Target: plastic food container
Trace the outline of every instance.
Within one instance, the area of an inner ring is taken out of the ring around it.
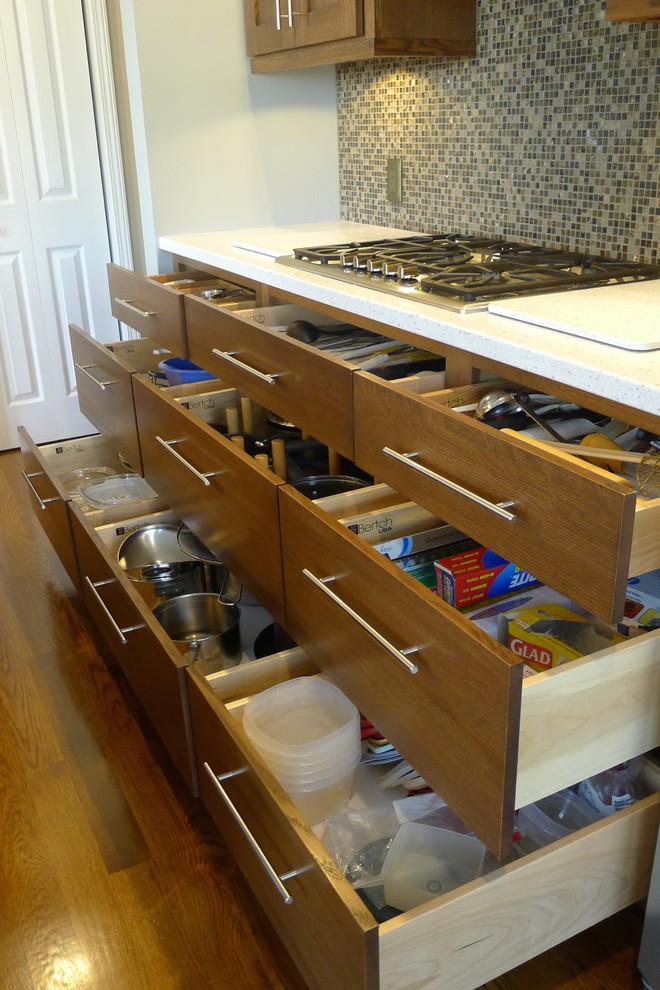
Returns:
[[[140,475],[133,474],[116,474],[106,478],[89,481],[79,487],[80,495],[91,505],[98,508],[105,508],[141,500],[157,498],[157,494]]]
[[[599,819],[597,812],[581,797],[569,789],[565,789],[540,800],[519,810],[517,818],[521,838],[519,844],[524,851],[531,851],[549,844],[591,824]]]
[[[485,846],[477,839],[460,833],[415,822],[406,822],[399,829],[385,858],[382,869],[385,901],[391,906],[403,911],[413,908],[474,879],[480,875],[485,855]]]
[[[251,698],[245,706],[243,724],[247,736],[308,822],[314,824],[336,811],[351,795],[356,767],[360,757],[360,720],[358,710],[338,688],[321,678],[301,677],[272,687]]]
[[[211,380],[215,380],[215,376],[190,361],[186,359],[174,357],[163,361],[159,363],[158,369],[165,377],[169,385],[174,385]]]

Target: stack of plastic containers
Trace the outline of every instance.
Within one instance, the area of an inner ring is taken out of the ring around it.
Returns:
[[[342,692],[333,685],[318,677],[301,677],[274,686],[251,698],[245,707],[243,725],[247,736],[308,822],[316,823],[335,811],[344,804],[352,792],[355,770],[360,758],[360,723],[358,710]]]

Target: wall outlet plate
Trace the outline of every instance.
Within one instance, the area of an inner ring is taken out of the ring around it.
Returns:
[[[398,203],[402,201],[402,158],[390,158],[387,162],[387,198],[389,202]]]

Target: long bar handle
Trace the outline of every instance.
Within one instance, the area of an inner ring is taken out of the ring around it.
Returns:
[[[287,0],[287,12],[286,16],[288,20],[288,25],[291,29],[293,26],[293,17],[302,15],[302,11],[292,11],[292,0]],[[280,9],[280,0],[275,0],[276,22],[276,30],[281,30],[283,16]]]
[[[156,434],[155,438],[157,442],[185,468],[206,486],[210,486],[210,478],[222,474],[221,470],[210,472],[201,472],[197,469],[177,451],[174,449],[174,445],[180,443],[185,442],[185,438],[172,440],[166,440]]]
[[[23,477],[38,503],[41,510],[45,510],[47,508],[47,504],[54,502],[61,501],[60,496],[54,496],[44,499],[41,498],[30,478],[44,476],[44,471],[27,473],[23,470],[22,473]]]
[[[148,318],[159,315],[158,311],[152,311],[144,310],[134,305],[133,301],[121,298],[115,297],[115,303],[120,304],[143,318]]]
[[[294,899],[282,882],[308,871],[312,867],[308,866],[278,874],[271,864],[257,841],[223,786],[221,782],[246,773],[249,767],[244,767],[218,775],[212,770],[208,763],[204,762],[203,766],[211,781],[254,852],[267,875],[277,890],[285,905],[291,905]]]
[[[414,674],[418,673],[418,666],[408,659],[408,654],[419,652],[419,647],[411,647],[399,650],[383,636],[349,605],[326,585],[336,580],[336,576],[331,576],[320,579],[305,567],[302,573],[309,580],[346,614],[352,619],[405,668],[409,673]]]
[[[409,467],[428,478],[443,485],[494,513],[508,522],[516,521],[516,515],[508,511],[508,508],[515,506],[515,502],[494,503],[461,486],[419,463],[413,459],[419,456],[419,452],[400,453],[387,446],[382,448],[382,452],[387,456]]]
[[[117,380],[102,381],[98,380],[95,376],[90,373],[89,369],[95,367],[94,365],[88,365],[84,366],[74,362],[76,368],[80,371],[102,390],[105,390],[108,385],[119,384]]]
[[[117,635],[120,641],[121,645],[127,645],[127,640],[124,634],[136,631],[145,627],[144,623],[125,627],[120,627],[112,615],[110,611],[97,590],[97,588],[107,585],[115,583],[116,579],[112,578],[101,581],[94,582],[85,574],[85,580],[91,591]]]
[[[237,351],[222,351],[215,348],[211,350],[213,354],[227,361],[240,369],[249,373],[269,385],[275,384],[280,375],[276,373],[270,374],[265,374],[236,358]]]

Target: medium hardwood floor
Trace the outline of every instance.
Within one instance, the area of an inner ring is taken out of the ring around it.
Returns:
[[[100,646],[84,629],[82,605],[33,515],[17,452],[0,453],[0,975],[0,990],[302,990],[304,985],[199,802],[191,798],[178,779],[116,668],[109,673]],[[487,985],[487,990],[636,990],[642,985],[635,966],[643,917],[637,905]]]

